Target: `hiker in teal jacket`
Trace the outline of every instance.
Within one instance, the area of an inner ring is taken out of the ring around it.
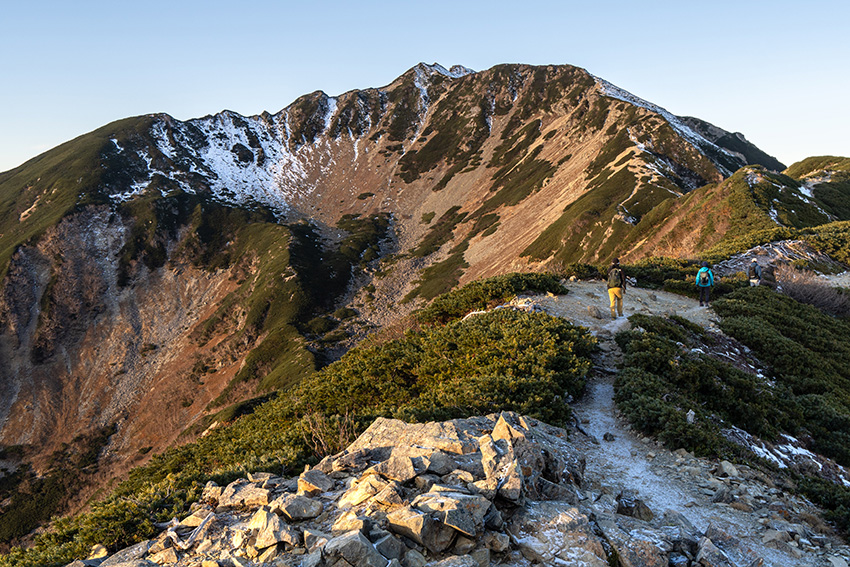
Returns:
[[[710,291],[714,284],[714,276],[707,261],[703,261],[701,267],[696,276],[696,285],[699,291],[700,306],[709,306]]]

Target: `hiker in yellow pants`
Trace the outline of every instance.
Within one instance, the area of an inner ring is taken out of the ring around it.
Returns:
[[[610,301],[610,310],[612,319],[623,316],[623,296],[626,286],[626,278],[617,258],[615,258],[608,272],[608,284],[607,284]]]

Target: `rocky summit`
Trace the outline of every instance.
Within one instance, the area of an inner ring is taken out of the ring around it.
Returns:
[[[641,498],[646,489],[639,478],[612,479],[590,475],[580,426],[571,432],[510,412],[482,417],[416,424],[379,417],[351,446],[293,478],[258,472],[221,487],[210,481],[187,517],[163,525],[161,535],[110,555],[97,546],[89,558],[75,561],[67,567],[217,566],[464,567],[555,565],[582,567],[654,567],[671,566],[732,567],[825,565],[843,567],[850,556],[850,549],[834,538],[818,532],[807,502],[766,484],[766,479],[724,461],[712,464],[681,451],[658,456],[696,485],[711,486],[715,503],[723,500],[717,494],[763,493],[770,496],[756,509],[728,508],[738,516],[696,514],[692,502],[654,510]],[[696,480],[710,470],[710,484]]]

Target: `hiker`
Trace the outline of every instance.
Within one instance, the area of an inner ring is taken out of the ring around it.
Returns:
[[[761,272],[760,281],[759,285],[766,286],[774,290],[777,288],[777,282],[775,274],[775,263],[771,261],[763,268]]]
[[[696,285],[699,291],[700,306],[709,306],[709,301],[711,288],[714,284],[714,275],[709,266],[708,261],[702,261],[701,267],[696,276]]]
[[[750,286],[759,286],[762,275],[762,269],[761,267],[755,258],[753,258],[750,265],[748,269],[748,275]]]
[[[608,271],[608,281],[607,285],[610,301],[610,308],[612,319],[616,319],[619,316],[623,316],[623,297],[626,287],[626,280],[625,275],[619,263],[619,259],[615,257]]]

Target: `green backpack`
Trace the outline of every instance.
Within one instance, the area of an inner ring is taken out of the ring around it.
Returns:
[[[608,278],[608,287],[613,288],[622,287],[621,269],[619,268],[610,270]]]

